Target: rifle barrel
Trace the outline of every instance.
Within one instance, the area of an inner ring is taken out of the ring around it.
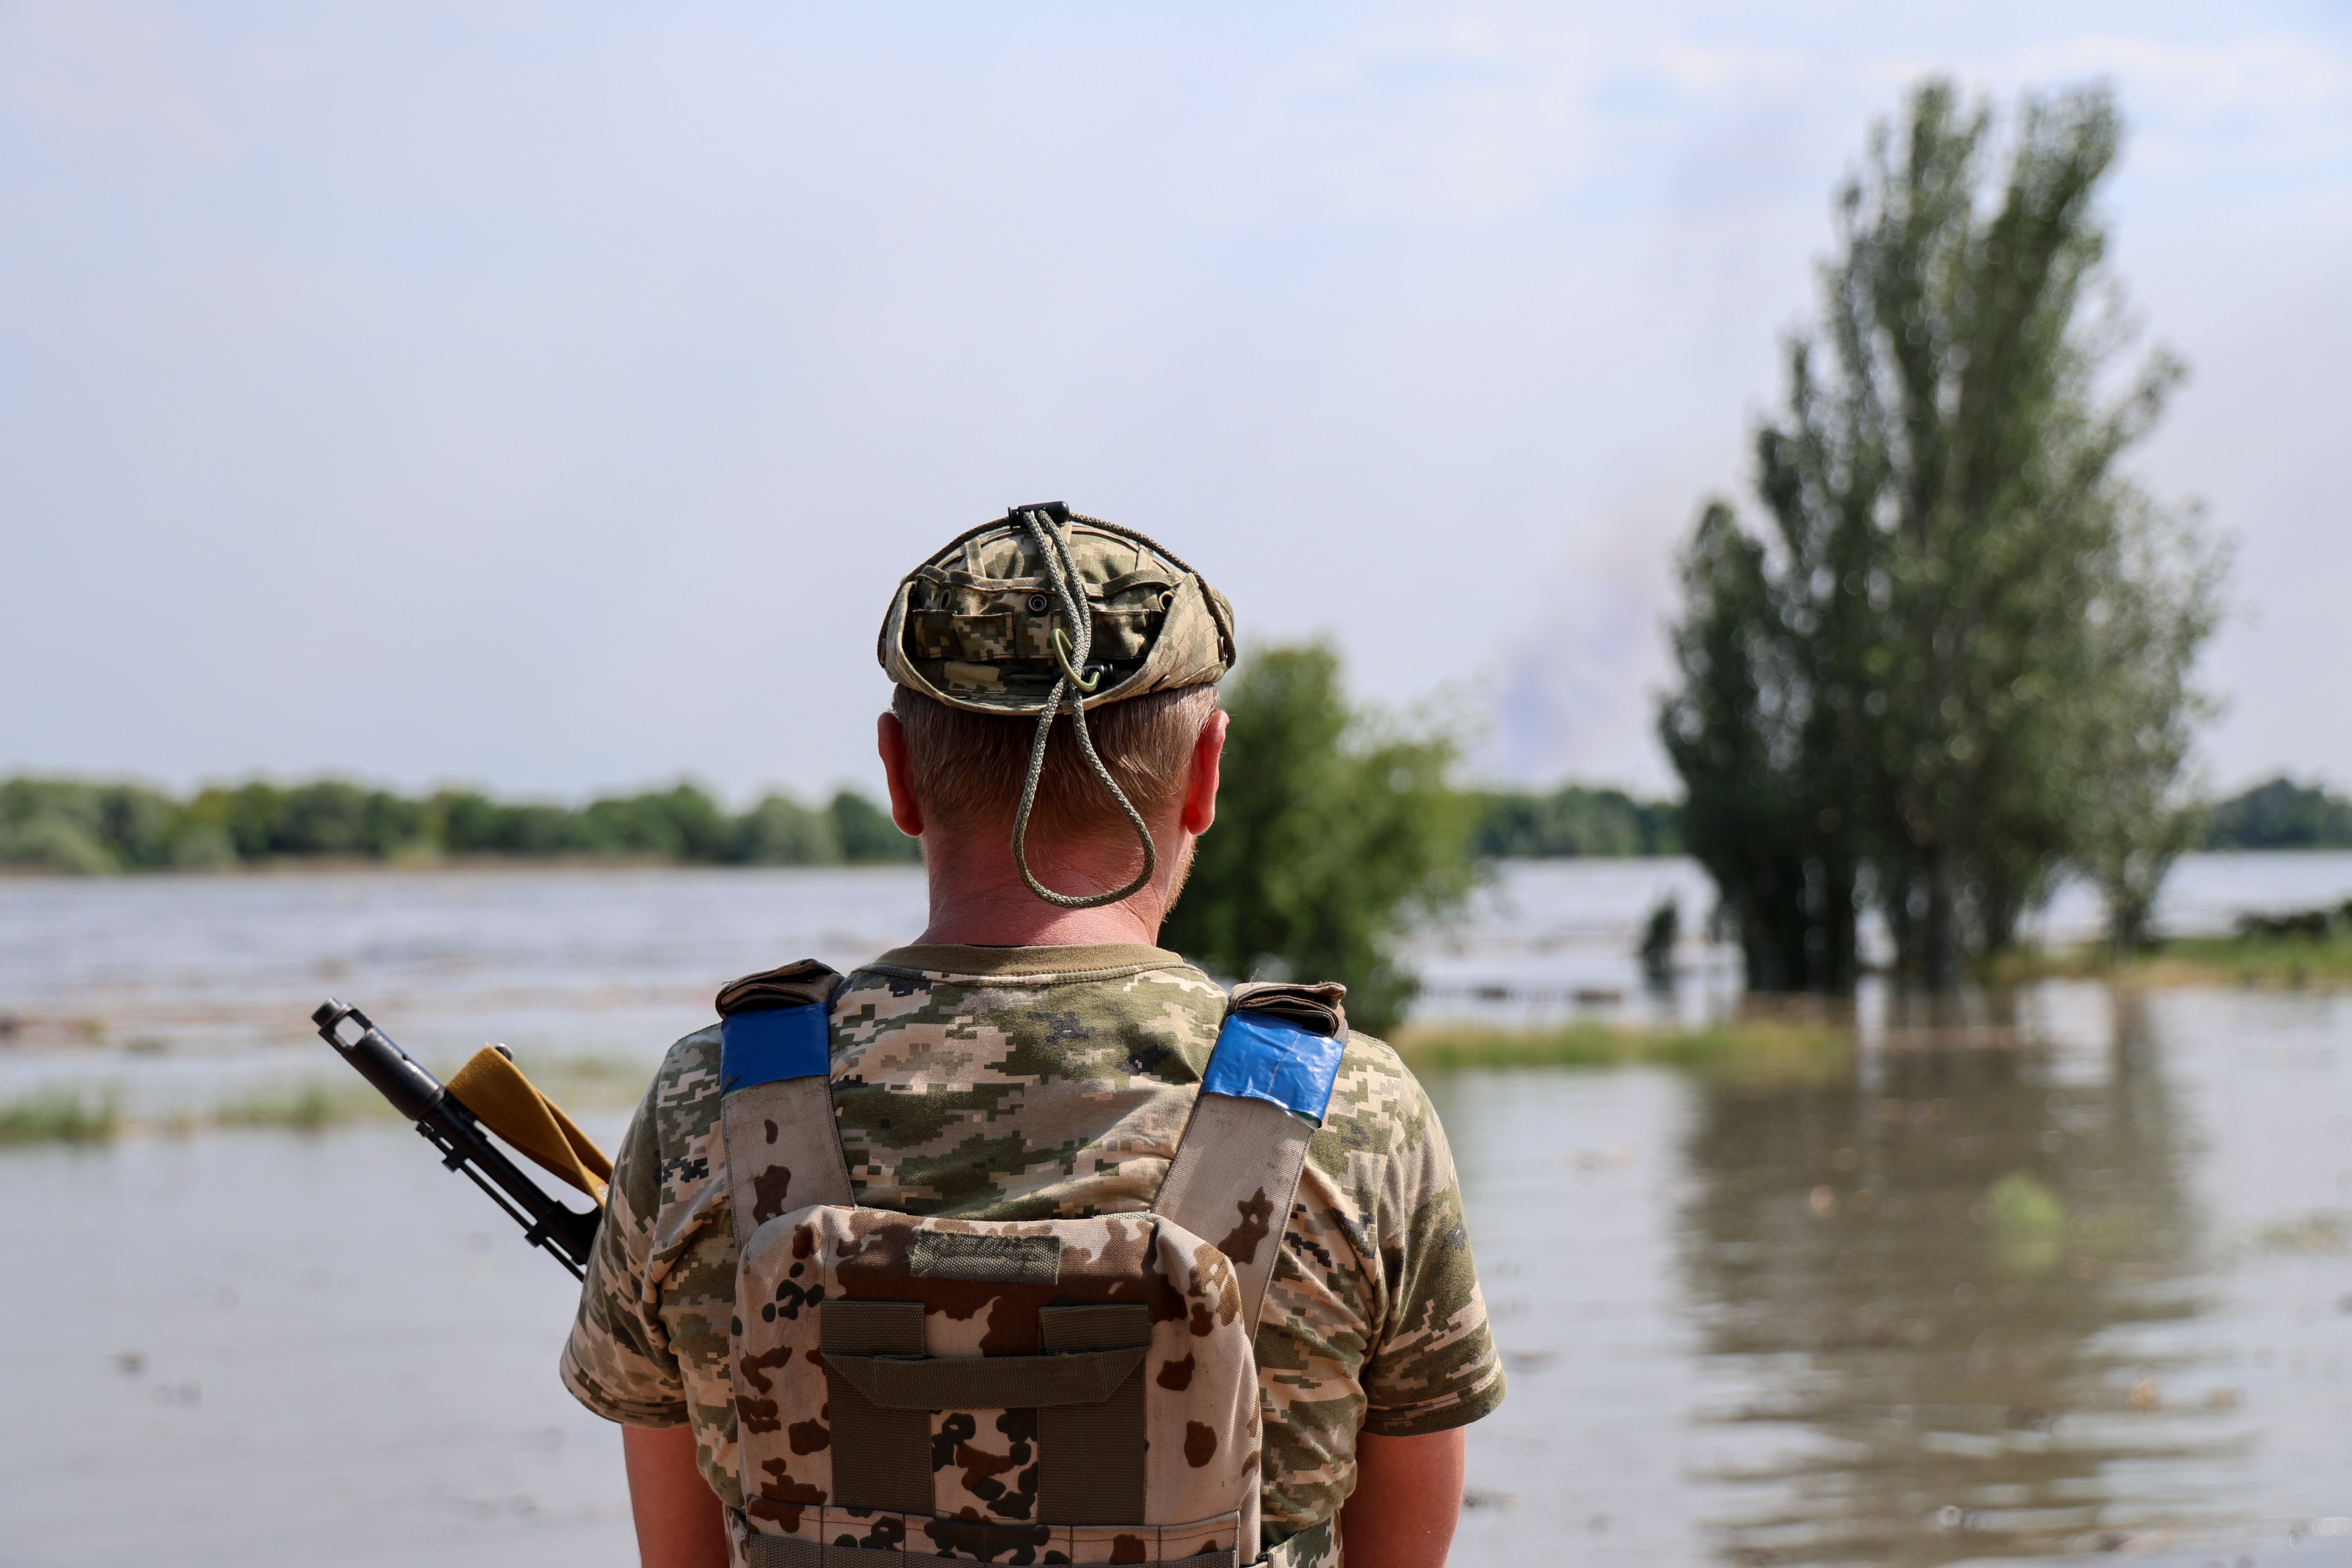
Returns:
[[[330,996],[311,1016],[320,1034],[443,1154],[444,1167],[464,1173],[524,1228],[526,1241],[549,1252],[576,1278],[582,1278],[602,1214],[572,1210],[543,1190],[491,1142],[470,1110],[425,1068],[413,1059],[359,1009]]]

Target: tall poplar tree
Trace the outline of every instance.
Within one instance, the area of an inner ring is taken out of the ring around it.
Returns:
[[[2100,879],[2119,939],[2137,940],[2166,865],[2186,842],[2181,781],[2197,702],[2189,667],[2213,624],[2220,565],[2187,518],[2154,504],[2118,467],[2155,422],[2181,368],[2160,350],[2124,368],[2130,334],[2094,199],[2120,147],[2119,117],[2102,90],[2023,100],[1999,185],[1990,190],[1993,120],[1986,107],[1965,109],[1947,81],[1916,89],[1899,134],[1882,125],[1836,207],[1841,254],[1823,269],[1820,326],[1789,345],[1787,404],[1757,435],[1758,490],[1770,530],[1751,540],[1725,509],[1710,507],[1685,563],[1685,614],[1675,635],[1683,683],[1665,703],[1661,728],[1690,793],[1693,823],[1760,797],[1707,760],[1738,749],[1731,736],[1772,732],[1780,805],[1771,851],[1735,836],[1713,856],[1691,836],[1735,916],[1768,926],[1744,940],[1753,984],[1837,986],[1850,979],[1854,892],[1876,896],[1908,972],[1935,989],[1957,984],[1968,956],[2001,949],[2062,866],[2078,865]],[[1796,905],[1764,891],[1790,875],[1757,867],[1793,856],[1810,894]],[[1759,965],[1759,947],[1809,955],[1796,968]],[[1727,679],[1719,647],[1770,679]],[[1724,591],[1723,562],[1746,559],[1739,592]]]

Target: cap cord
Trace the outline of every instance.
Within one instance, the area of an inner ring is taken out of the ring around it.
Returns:
[[[1092,621],[1078,601],[1077,570],[1066,539],[1046,508],[1022,508],[1014,513],[1038,548],[1070,635],[1066,639],[1062,627],[1053,628],[1053,647],[1059,672],[1041,714],[1013,831],[1012,853],[1024,883],[1034,895],[1054,905],[1072,910],[1099,907],[1122,900],[1146,887],[1157,870],[1157,848],[1147,824],[1098,756],[1090,740],[1081,692],[1091,690],[1100,677],[1082,682],[1079,677],[1091,653]],[[1126,816],[1143,851],[1143,867],[1132,880],[1117,890],[1089,895],[1067,895],[1046,888],[1031,869],[1025,853],[1026,831],[1040,782],[1052,726],[1066,692],[1076,737],[1088,766]],[[1122,528],[1114,531],[1140,542],[1142,537]]]

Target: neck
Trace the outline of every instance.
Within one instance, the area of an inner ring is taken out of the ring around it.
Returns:
[[[999,833],[951,837],[936,830],[924,832],[922,843],[929,892],[929,921],[920,943],[1003,946],[1051,946],[1128,943],[1156,945],[1160,926],[1191,858],[1194,836],[1174,827],[1155,833],[1158,866],[1150,883],[1118,903],[1087,909],[1066,909],[1040,900],[1024,884],[1013,862],[1007,835]],[[1032,836],[1029,860],[1040,881],[1055,891],[1087,894],[1124,885],[1140,866],[1135,845],[1046,847]]]

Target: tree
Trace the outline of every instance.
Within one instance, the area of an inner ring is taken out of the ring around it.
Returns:
[[[783,795],[771,793],[734,823],[730,859],[750,865],[819,865],[838,863],[844,858],[833,815],[827,812],[813,810]]]
[[[2188,792],[2188,765],[2195,725],[2214,706],[2190,685],[2194,657],[2214,626],[2222,561],[2189,531],[2158,518],[2126,532],[2121,547],[2147,557],[2116,570],[2110,591],[2093,605],[2084,623],[2091,677],[2076,695],[2084,763],[2074,773],[2076,823],[2069,859],[2100,889],[2107,909],[2109,942],[2118,960],[2150,943],[2157,896],[2173,861],[2202,837],[2205,810]]]
[[[2352,801],[2335,795],[2320,785],[2300,786],[2282,775],[2214,805],[2207,815],[2203,843],[2208,849],[2259,849],[2352,847]]]
[[[839,790],[824,809],[842,857],[854,863],[920,862],[920,841],[899,831],[888,814],[855,791]]]
[[[1164,928],[1163,941],[1211,968],[1237,978],[1335,980],[1347,985],[1350,1024],[1376,1034],[1391,1029],[1418,984],[1395,955],[1395,942],[1410,925],[1457,908],[1476,881],[1470,843],[1475,802],[1446,786],[1458,750],[1451,736],[1387,727],[1348,704],[1336,652],[1321,644],[1255,650],[1234,675],[1224,695],[1230,721],[1215,826],[1200,839],[1189,883]]]
[[[1727,507],[1709,508],[1683,569],[1688,607],[1674,636],[1683,679],[1661,712],[1667,744],[1690,789],[1685,832],[1742,925],[1751,984],[1837,985],[1852,978],[1853,896],[1865,887],[1880,900],[1907,972],[1937,990],[1958,984],[1966,958],[2003,948],[2060,868],[2076,864],[2100,879],[2116,931],[2138,932],[2178,839],[2181,773],[2199,702],[2188,681],[2195,654],[2214,623],[2221,564],[2188,519],[2159,509],[2119,469],[2120,458],[2151,428],[2181,368],[2158,351],[2105,395],[2131,335],[2118,290],[2102,269],[2105,237],[2092,200],[2119,149],[2119,121],[2103,91],[2023,102],[1999,192],[1983,192],[1993,124],[1988,109],[1963,110],[1948,82],[1918,88],[1899,140],[1883,126],[1837,205],[1842,256],[1823,271],[1821,328],[1790,343],[1786,407],[1757,435],[1758,492],[1772,528],[1764,541],[1745,534]]]
[[[1680,570],[1686,613],[1672,639],[1682,682],[1661,711],[1661,739],[1686,784],[1682,832],[1690,854],[1710,872],[1742,950],[1747,984],[1758,990],[1840,989],[1852,982],[1855,950],[1854,867],[1849,820],[1836,803],[1841,793],[1824,773],[1849,753],[1822,731],[1842,717],[1836,706],[1820,701],[1805,669],[1808,649],[1786,623],[1800,616],[1786,605],[1786,583],[1769,569],[1764,547],[1739,530],[1728,506],[1708,506]]]
[[[1478,854],[1486,857],[1658,856],[1681,853],[1680,806],[1666,801],[1640,801],[1615,788],[1594,789],[1570,783],[1545,796],[1511,790],[1483,790],[1475,796],[1479,816],[1473,838]]]

